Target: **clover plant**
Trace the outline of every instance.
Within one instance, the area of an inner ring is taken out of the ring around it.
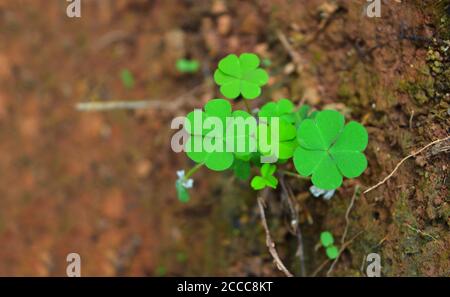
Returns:
[[[217,84],[220,85],[220,91],[222,95],[229,99],[234,99],[241,95],[246,99],[254,99],[261,94],[261,86],[265,85],[268,81],[269,77],[266,71],[260,68],[259,69],[260,60],[255,54],[247,53],[243,53],[238,58],[235,54],[230,54],[219,62],[218,67],[214,74],[214,79]]]
[[[320,234],[320,240],[322,245],[325,249],[327,257],[332,260],[337,258],[339,254],[339,250],[338,249],[334,244],[334,238],[332,234],[328,231],[325,231]]]
[[[293,176],[310,177],[313,186],[319,190],[332,191],[341,186],[344,177],[355,178],[362,174],[367,166],[367,159],[363,153],[368,143],[368,135],[366,129],[359,123],[351,121],[346,124],[344,116],[335,110],[318,111],[307,105],[296,106],[293,101],[285,98],[275,101],[265,102],[256,113],[251,111],[245,99],[254,99],[261,95],[261,89],[268,81],[269,77],[266,71],[260,67],[260,60],[255,54],[244,53],[239,56],[232,54],[220,60],[214,75],[215,82],[219,85],[221,94],[228,99],[244,98],[244,110],[239,110],[240,102],[221,99],[213,99],[207,102],[203,109],[197,109],[187,114],[184,127],[189,137],[184,146],[187,156],[198,164],[186,174],[180,174],[176,184],[179,199],[184,202],[190,200],[187,190],[194,184],[190,180],[193,174],[203,166],[214,171],[232,170],[235,176],[243,180],[248,180],[253,172],[252,168],[259,168],[259,175],[254,175],[249,185],[256,191],[267,187],[275,189],[278,185],[277,171],[286,172]],[[230,124],[230,120],[253,121],[256,126],[255,130],[251,130],[251,125],[242,127]],[[276,158],[268,162],[266,158],[274,155],[269,147],[278,147]],[[291,161],[298,174],[285,171]],[[336,247],[330,246],[327,254],[334,255]],[[264,139],[266,145],[260,145],[259,139]],[[244,141],[245,145],[238,148],[239,141]],[[257,145],[251,144],[254,139]]]
[[[194,73],[198,71],[200,67],[200,63],[196,60],[182,59],[178,59],[176,62],[176,69],[181,73]]]
[[[251,182],[251,187],[256,190],[260,190],[266,187],[276,188],[278,184],[278,182],[277,178],[273,176],[277,168],[275,165],[267,164],[267,163],[263,165],[262,166],[260,170],[261,175],[253,177],[252,181]]]
[[[344,126],[345,119],[343,115],[336,111],[332,110],[326,110],[317,113],[315,117],[311,119],[305,119],[300,125],[297,131],[297,140],[300,145],[294,153],[294,164],[296,169],[301,175],[306,176],[312,175],[312,182],[317,187],[326,190],[332,190],[337,188],[342,184],[343,176],[350,178],[357,177],[362,174],[367,167],[367,159],[363,153],[368,143],[368,135],[366,129],[359,123],[352,121]]]
[[[120,76],[123,86],[128,89],[132,89],[133,88],[135,84],[135,80],[133,75],[130,70],[126,69],[124,69],[120,72]]]
[[[211,145],[218,145],[225,150],[227,136],[227,118],[239,118],[244,119],[252,116],[248,113],[240,110],[233,112],[230,103],[223,99],[212,99],[205,106],[205,111],[195,110],[187,115],[187,120],[190,124],[195,122],[195,116],[203,120],[199,123],[199,128],[197,132],[194,125],[186,125],[187,131],[191,136],[186,144],[186,148],[190,148],[186,155],[196,163],[203,163],[208,168],[215,171],[222,171],[230,168],[236,160],[234,159],[248,160],[250,156],[249,148],[242,152],[237,152],[217,151],[209,152],[204,146],[206,140],[210,140]],[[211,117],[219,120],[223,128],[217,136],[211,128],[205,130],[204,123]],[[240,138],[249,138],[248,130],[245,130],[241,135],[238,130],[234,135],[235,140],[234,143],[237,144]],[[193,148],[196,144],[201,147],[201,151],[197,151]],[[215,142],[221,142],[220,144]]]

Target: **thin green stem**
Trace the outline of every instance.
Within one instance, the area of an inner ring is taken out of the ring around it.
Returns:
[[[279,170],[280,173],[290,176],[295,177],[301,179],[307,180],[311,179],[309,177],[305,177],[293,172],[284,170]]]
[[[201,168],[204,166],[204,163],[199,163],[189,170],[185,176],[186,181],[188,179],[194,174]]]

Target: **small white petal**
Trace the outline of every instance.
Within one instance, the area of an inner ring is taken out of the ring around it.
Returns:
[[[325,200],[329,200],[334,196],[335,192],[335,190],[328,190],[330,191],[326,191],[326,192],[323,196],[323,197]]]
[[[183,170],[178,170],[176,173],[179,178],[179,179],[183,179],[185,175],[185,171]]]
[[[329,200],[334,196],[335,192],[335,190],[325,190],[318,188],[314,186],[311,186],[310,189],[311,194],[316,198],[322,196],[324,200]]]
[[[183,182],[183,186],[187,189],[189,189],[193,187],[194,181],[193,179],[189,179]]]
[[[309,187],[311,188],[309,189],[312,195],[317,198],[318,197],[325,193],[325,190],[323,190],[319,188],[318,188],[313,185],[313,186]]]

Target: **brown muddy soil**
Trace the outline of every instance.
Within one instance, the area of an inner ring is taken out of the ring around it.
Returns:
[[[322,249],[317,248],[320,231],[331,230],[339,244],[346,225],[346,212],[356,187],[360,188],[350,212],[346,247],[330,275],[365,276],[365,257],[372,252],[381,256],[382,276],[450,276],[449,142],[443,142],[404,162],[387,182],[366,194],[361,193],[387,176],[401,159],[434,140],[449,136],[450,72],[450,14],[448,1],[383,1],[381,18],[368,18],[363,12],[364,1],[301,0],[221,1],[170,1],[124,0],[82,1],[82,18],[67,18],[65,1],[24,0],[18,1],[0,0],[0,244],[0,275],[65,275],[67,253],[78,252],[82,260],[82,275],[283,275],[276,268],[266,247],[256,201],[257,194],[249,189],[248,182],[235,181],[229,173],[211,173],[203,170],[196,174],[190,202],[184,205],[177,200],[175,190],[176,170],[192,166],[187,157],[170,150],[171,120],[219,96],[211,76],[219,59],[230,53],[254,52],[272,62],[268,69],[272,77],[261,98],[252,102],[255,108],[267,101],[285,97],[319,108],[334,108],[344,113],[347,118],[362,122],[369,131],[368,170],[357,180],[346,180],[330,202],[315,198],[308,193],[309,183],[288,177],[282,179],[293,192],[292,203],[299,218],[306,271],[302,271],[297,251],[299,240],[289,229],[290,214],[280,189],[269,194],[267,215],[273,239],[284,263],[296,275],[326,275],[330,265]],[[156,101],[159,107],[132,111],[82,112],[75,110],[76,103],[90,101],[145,100]],[[202,62],[202,70],[195,75],[180,75],[174,67],[176,59],[190,56]],[[128,69],[135,78],[134,88],[126,88],[119,79],[122,69]],[[182,102],[177,109],[167,107]]]

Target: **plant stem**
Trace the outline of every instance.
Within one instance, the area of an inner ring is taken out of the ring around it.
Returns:
[[[79,111],[101,111],[121,109],[143,109],[158,105],[157,103],[149,100],[143,100],[141,101],[116,101],[94,102],[85,102],[77,103],[76,108]]]
[[[301,179],[307,180],[311,179],[309,177],[305,177],[293,172],[288,171],[284,170],[279,170],[280,173],[290,176],[295,177]]]
[[[196,172],[205,165],[203,164],[205,163],[199,163],[189,170],[187,174],[185,176],[186,181],[188,179]]]
[[[245,105],[247,110],[251,115],[252,113],[252,112],[248,102],[246,99],[243,99]]]

